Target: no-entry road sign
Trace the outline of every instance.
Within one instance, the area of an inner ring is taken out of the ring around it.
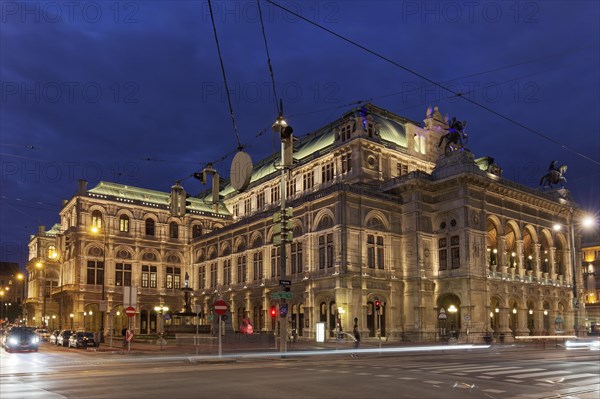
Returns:
[[[135,308],[130,306],[125,309],[125,313],[127,317],[131,317],[135,316],[136,310],[135,312]]]
[[[216,300],[213,305],[215,313],[219,315],[223,315],[226,313],[227,309],[227,304],[225,301],[221,300]]]

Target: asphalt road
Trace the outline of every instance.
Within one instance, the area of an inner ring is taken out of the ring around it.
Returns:
[[[254,352],[220,358],[179,353],[151,352],[125,354],[116,352],[97,352],[53,347],[45,343],[38,353],[1,353],[0,358],[0,399],[49,398],[231,398],[242,399],[265,398],[436,398],[564,398],[597,399],[600,395],[600,351],[534,350],[515,347],[500,347],[453,350],[447,347],[440,351],[431,352],[420,348],[418,352],[361,352],[357,358],[351,357],[349,351],[334,351],[301,352],[302,356],[289,355],[283,358],[275,353]]]

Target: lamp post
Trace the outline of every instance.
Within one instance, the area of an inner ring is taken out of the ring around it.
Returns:
[[[103,233],[103,250],[102,273],[101,303],[100,307],[101,311],[100,329],[99,334],[100,343],[104,343],[104,322],[106,306],[105,301],[105,284],[106,276],[105,278],[106,267],[107,235],[108,229],[104,226]],[[98,235],[102,229],[94,225],[91,230],[93,235]]]
[[[43,281],[41,290],[43,299],[42,314],[41,316],[43,325],[45,328],[46,304],[46,268],[43,262],[44,261],[38,260],[35,264],[36,268],[37,268],[43,271]],[[39,288],[39,283],[38,286]]]
[[[4,298],[5,292],[2,288],[0,291],[0,299],[1,303],[0,314],[0,324],[3,324],[4,322],[4,317],[3,313],[4,305]]]
[[[344,308],[340,306],[337,310],[338,310],[338,327],[339,325],[338,334],[338,339],[342,339],[341,334],[343,332],[342,323],[342,318],[345,313],[345,309]]]
[[[18,273],[16,276],[17,280],[20,280],[22,283],[22,288],[20,301],[21,305],[21,319],[26,319],[25,310],[26,309],[25,304],[26,295],[25,290],[25,277],[23,273]]]
[[[458,310],[457,307],[453,304],[451,304],[448,308],[448,312],[452,315],[451,318],[451,329],[450,334],[451,332],[451,338],[457,338],[457,335],[455,329],[457,327],[456,322],[456,314]]]
[[[581,320],[582,307],[580,305],[581,302],[580,297],[580,293],[577,287],[577,277],[578,275],[576,265],[577,256],[576,255],[575,230],[575,219],[574,214],[576,210],[574,207],[563,208],[558,214],[558,218],[564,210],[569,213],[568,221],[568,238],[569,244],[572,279],[573,301],[573,305],[574,311],[573,315],[574,333],[578,336],[585,331],[580,331],[581,327],[579,324],[579,320]],[[594,224],[594,220],[590,217],[584,217],[580,224],[582,227],[586,228],[590,227]],[[553,227],[555,231],[562,231],[562,225],[557,222]]]
[[[164,316],[163,318],[164,313],[168,311],[170,309],[166,306],[161,304],[161,305],[155,307],[154,309],[160,317],[159,334],[160,350],[162,351],[163,347],[164,339],[163,340],[164,330]]]
[[[69,316],[70,318],[70,329],[73,330],[73,322],[74,314],[72,313],[71,312]]]

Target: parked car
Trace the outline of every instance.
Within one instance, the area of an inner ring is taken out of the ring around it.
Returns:
[[[51,333],[50,333],[48,341],[49,341],[49,343],[57,345],[57,339],[60,332],[60,330],[55,330]]]
[[[62,330],[57,337],[56,341],[56,345],[62,346],[64,347],[68,346],[68,341],[73,332],[72,330]]]
[[[41,341],[42,340],[48,341],[49,337],[49,331],[46,329],[37,329],[36,328],[35,333],[37,333]]]
[[[3,346],[7,352],[27,350],[30,351],[38,351],[40,339],[34,328],[28,327],[12,327],[5,335],[3,339]]]
[[[78,331],[80,332],[74,332],[69,338],[68,343],[68,347],[82,348],[93,347],[99,346],[99,342],[95,342],[94,333],[90,332],[84,332]]]

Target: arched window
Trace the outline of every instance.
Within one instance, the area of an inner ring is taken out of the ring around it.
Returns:
[[[47,255],[49,259],[53,260],[57,258],[58,257],[58,253],[56,248],[54,245],[50,245],[49,247],[48,245],[48,253]]]
[[[192,226],[192,238],[197,238],[201,236],[202,234],[202,228],[200,224],[196,224]]]
[[[103,224],[102,215],[102,213],[98,210],[94,210],[92,213],[92,227],[94,227],[98,229],[101,229]]]
[[[169,225],[169,237],[175,239],[179,238],[178,237],[178,224],[175,222],[171,222]]]
[[[155,223],[153,219],[149,218],[145,220],[145,232],[147,236],[154,236],[155,234]]]
[[[119,218],[119,231],[122,232],[129,232],[130,230],[129,223],[130,221],[128,216],[123,214]]]

